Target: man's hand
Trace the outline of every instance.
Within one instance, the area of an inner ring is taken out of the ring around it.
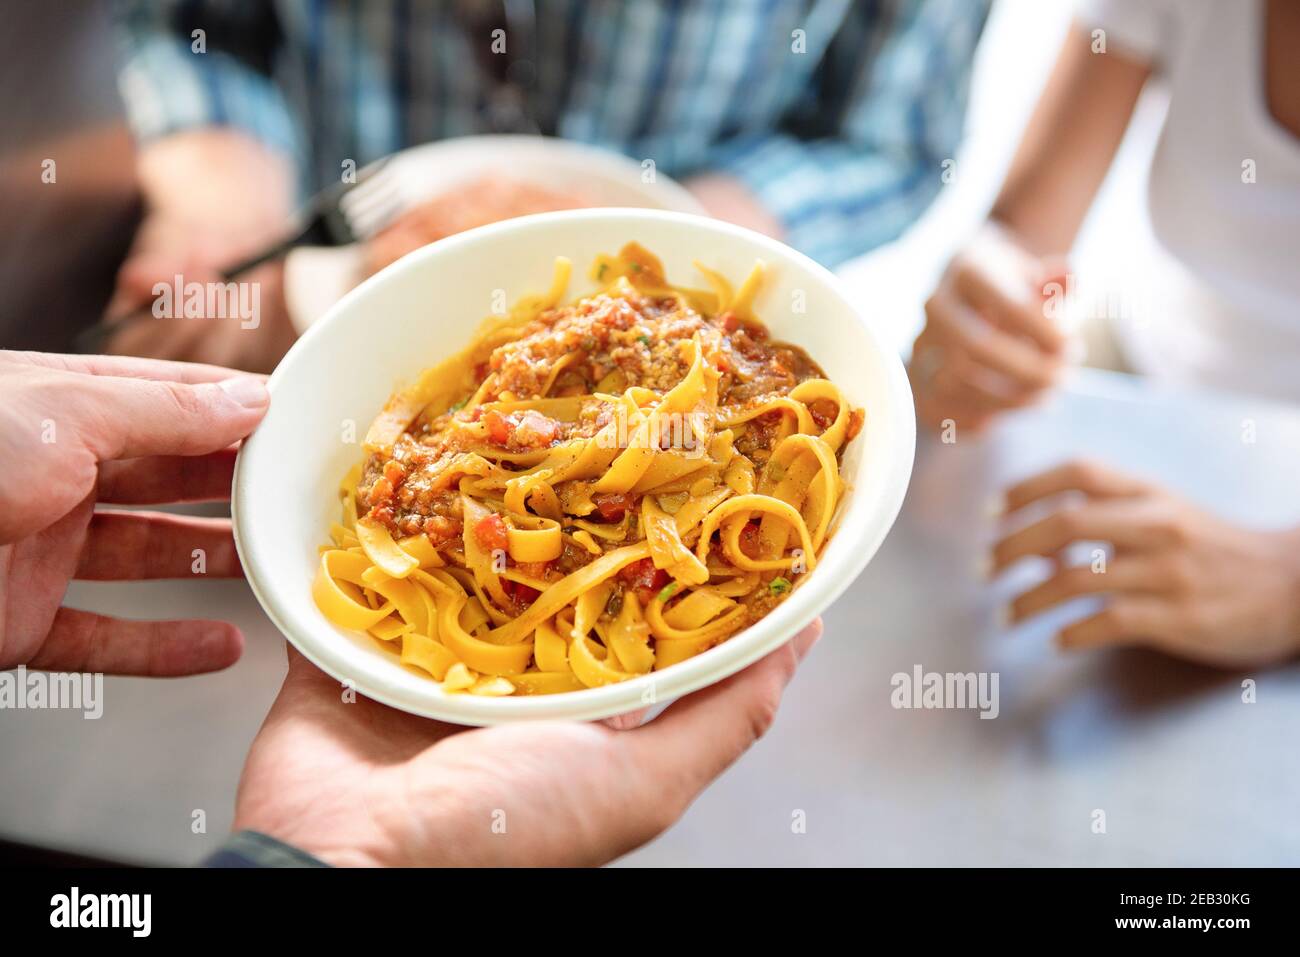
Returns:
[[[249,754],[238,794],[235,827],[269,834],[334,864],[398,866],[559,866],[604,864],[652,839],[676,821],[698,794],[753,744],[772,723],[784,688],[822,631],[818,620],[780,649],[732,678],[678,701],[649,725],[619,732],[607,725],[551,721],[466,730],[397,711],[360,697],[346,704],[340,686],[289,647],[289,674]]]
[[[700,203],[709,215],[721,220],[742,226],[775,238],[781,238],[785,231],[782,224],[741,181],[728,175],[707,173],[691,178],[683,184]]]
[[[1019,621],[1079,596],[1105,593],[1109,600],[1102,611],[1062,630],[1058,640],[1062,648],[1075,649],[1134,644],[1149,645],[1173,655],[1223,667],[1249,667],[1275,663],[1300,653],[1300,533],[1250,530],[1226,523],[1159,487],[1095,464],[1073,461],[1022,482],[1006,492],[1007,514],[1061,493],[1082,494],[1082,503],[1062,508],[1000,540],[992,551],[996,572],[1031,554],[1058,560],[1054,576],[1018,597],[1011,606],[1012,620]],[[1090,565],[1066,566],[1058,562],[1064,548],[1078,541],[1110,542],[1115,552],[1101,573]]]
[[[268,373],[295,339],[282,291],[282,263],[265,264],[236,281],[258,284],[260,314],[255,329],[234,318],[156,318],[148,313],[157,283],[173,284],[179,275],[183,283],[223,282],[222,271],[281,237],[289,227],[294,193],[292,168],[288,161],[235,130],[215,129],[174,134],[145,146],[139,158],[139,173],[147,209],[131,251],[119,272],[115,292],[104,316],[111,320],[143,310],[144,314],[105,342],[106,352],[203,362]]]
[[[952,260],[925,308],[926,324],[915,342],[909,369],[919,421],[937,430],[948,418],[967,430],[980,431],[999,413],[1037,402],[1058,380],[1065,366],[1066,338],[1044,309],[1051,292],[1064,282],[1064,267],[1033,257],[1003,230],[990,224]]]
[[[0,669],[25,664],[33,668],[140,675],[181,675],[221,669],[238,659],[243,640],[233,625],[210,621],[126,621],[60,607],[69,579],[109,580],[190,577],[199,548],[209,576],[232,577],[242,574],[227,521],[145,512],[95,510],[96,503],[133,504],[224,500],[230,492],[235,443],[250,433],[264,414],[270,399],[261,380],[218,368],[134,359],[0,352]]]

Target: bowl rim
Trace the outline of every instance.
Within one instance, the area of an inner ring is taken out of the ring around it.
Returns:
[[[491,163],[500,160],[503,152],[511,149],[533,151],[557,162],[564,161],[575,168],[586,165],[593,172],[620,183],[629,177],[639,181],[644,169],[635,159],[596,144],[526,133],[474,133],[410,146],[391,155],[390,162],[419,165],[437,161],[440,154],[472,153],[486,149],[492,153],[485,162]],[[657,171],[651,184],[640,184],[651,188],[638,191],[678,205],[679,209],[664,209],[704,215],[704,207],[677,179]],[[610,209],[632,209],[641,207],[591,207]]]
[[[630,236],[636,234],[636,220],[659,220],[701,229],[721,238],[736,237],[768,250],[775,261],[791,264],[816,278],[844,303],[876,347],[886,369],[891,425],[896,431],[897,455],[886,464],[875,505],[850,506],[837,520],[836,535],[843,535],[851,518],[860,520],[862,540],[836,553],[837,561],[822,575],[810,574],[807,581],[765,617],[716,647],[663,670],[615,684],[554,695],[489,697],[445,693],[430,679],[429,689],[438,693],[416,701],[377,668],[364,677],[347,666],[351,656],[332,630],[326,638],[285,610],[269,583],[277,577],[264,564],[255,539],[244,526],[249,460],[258,453],[260,426],[241,444],[235,464],[231,496],[231,518],[236,548],[248,583],[263,610],[289,642],[316,667],[370,699],[407,712],[462,725],[487,726],[525,720],[594,720],[670,701],[726,679],[781,646],[843,594],[864,569],[897,519],[911,476],[915,451],[916,429],[911,390],[901,361],[856,305],[839,278],[806,255],[770,237],[709,217],[671,211],[609,207],[540,213],[479,227],[441,240],[413,251],[352,289],[294,343],[266,382],[273,404],[277,385],[294,370],[294,359],[352,308],[352,300],[365,297],[371,285],[387,282],[403,271],[420,269],[424,261],[464,246],[487,244],[501,233],[544,229],[552,223],[565,221],[628,220]],[[868,539],[868,515],[881,517],[875,534]]]

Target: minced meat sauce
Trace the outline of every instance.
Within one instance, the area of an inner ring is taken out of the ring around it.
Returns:
[[[727,313],[706,318],[676,298],[660,298],[638,291],[616,296],[601,294],[543,313],[523,329],[518,339],[499,346],[475,373],[480,384],[493,372],[496,378],[482,402],[528,400],[544,393],[549,397],[589,396],[597,392],[618,394],[635,385],[666,393],[686,375],[690,352],[682,347],[698,331],[716,330],[720,346],[710,355],[719,374],[719,407],[742,411],[823,373],[799,347],[770,340],[764,327]],[[595,435],[615,414],[610,403],[591,397],[572,422],[553,419],[536,410],[507,413],[475,407],[419,416],[387,453],[371,454],[358,487],[359,507],[399,537],[424,532],[436,546],[454,549],[463,532],[459,493],[441,465],[445,457],[482,445],[482,431],[461,429],[464,424],[483,422],[490,443],[507,453],[536,450]],[[770,453],[781,413],[772,413],[750,420],[737,436],[735,448],[760,466]],[[639,494],[595,495],[596,510],[585,519],[617,525],[639,507]],[[529,572],[536,578],[556,580],[595,557],[568,539],[561,557]],[[650,592],[668,580],[648,559],[627,569],[621,580],[627,586]],[[505,528],[498,516],[474,531],[484,548],[503,547]],[[809,411],[821,427],[828,426],[838,412],[831,402],[814,402]],[[850,423],[848,439],[861,427],[861,412]],[[555,491],[565,500],[567,491],[562,482]],[[606,549],[622,543],[601,540]]]

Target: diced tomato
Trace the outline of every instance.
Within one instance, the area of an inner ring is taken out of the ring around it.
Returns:
[[[395,460],[389,460],[385,465],[383,471],[384,476],[393,487],[399,486],[406,476],[406,471],[403,465],[399,462]]]
[[[559,424],[554,420],[535,410],[527,410],[522,415],[513,433],[514,439],[519,445],[530,448],[544,448],[550,446],[559,433]]]
[[[838,407],[834,401],[827,399],[818,399],[809,404],[809,412],[816,423],[823,431],[833,423],[838,413]]]
[[[474,527],[474,535],[480,546],[484,549],[490,551],[506,548],[508,543],[507,526],[500,515],[494,513],[479,520]]]
[[[368,517],[377,522],[387,526],[392,526],[394,519],[394,514],[391,508],[387,506],[381,506],[371,510]]]
[[[627,493],[610,493],[608,494],[598,494],[593,497],[597,512],[603,522],[616,523],[622,521],[627,512],[635,506],[635,499]]]
[[[739,546],[741,550],[748,558],[755,559],[759,557],[759,534],[760,528],[757,523],[748,522],[742,530],[739,539]]]
[[[728,333],[736,331],[740,325],[740,320],[733,312],[727,311],[719,318],[723,329]]]
[[[646,558],[628,565],[620,571],[619,576],[627,586],[634,590],[642,604],[646,604],[655,598],[660,591],[670,580],[666,571],[655,567],[652,559]]]
[[[504,446],[508,444],[513,430],[513,425],[508,417],[497,411],[493,410],[486,413],[483,417],[483,421],[486,427],[490,441],[498,445]]]
[[[523,606],[531,605],[540,595],[540,591],[522,583],[507,580],[502,583],[503,591],[517,604]]]

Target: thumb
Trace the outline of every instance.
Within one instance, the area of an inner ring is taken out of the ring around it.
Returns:
[[[256,377],[239,375],[221,381],[195,384],[103,376],[78,377],[76,399],[69,404],[73,430],[99,461],[155,455],[200,455],[221,450],[246,437],[261,420],[269,404],[269,394],[263,382]]]

